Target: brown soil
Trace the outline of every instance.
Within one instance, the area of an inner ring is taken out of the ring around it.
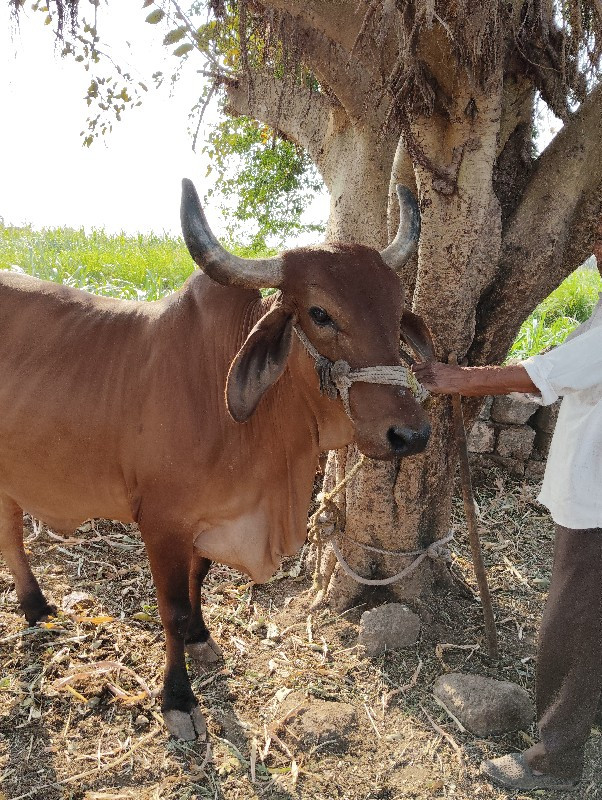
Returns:
[[[485,652],[480,606],[469,591],[446,592],[418,609],[425,624],[418,646],[367,660],[356,645],[360,607],[340,616],[324,611],[309,613],[309,577],[299,570],[302,557],[291,559],[267,586],[254,586],[237,573],[215,564],[205,584],[206,620],[225,654],[225,664],[196,677],[193,684],[208,722],[209,743],[181,744],[167,736],[154,693],[161,683],[164,642],[148,565],[137,531],[103,521],[87,525],[75,537],[62,541],[49,531],[30,524],[28,542],[35,571],[45,591],[58,606],[71,595],[71,609],[45,628],[27,630],[18,610],[10,576],[0,564],[0,799],[79,800],[234,798],[389,800],[400,798],[447,798],[492,800],[509,796],[484,782],[478,771],[480,759],[526,746],[536,734],[534,729],[486,741],[461,732],[432,698],[431,685],[446,670],[466,670],[516,682],[533,691],[534,643],[549,576],[553,527],[546,513],[534,501],[536,488],[491,477],[487,488],[477,492],[482,536],[501,643],[501,661],[492,664]],[[344,741],[320,737],[320,714],[327,715],[329,706],[314,702],[312,724],[318,729],[313,740],[298,728],[298,708],[315,700],[347,703]],[[602,736],[595,729],[589,744],[586,774],[579,790],[564,796],[574,800],[602,798]],[[475,589],[460,504],[458,503],[452,572]]]

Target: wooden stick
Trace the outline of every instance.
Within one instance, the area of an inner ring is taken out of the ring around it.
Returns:
[[[490,658],[497,659],[499,654],[497,633],[485,566],[483,560],[475,510],[475,502],[472,487],[467,445],[460,394],[452,394],[453,423],[454,431],[458,447],[462,493],[474,569],[482,605],[488,651]],[[448,363],[457,365],[457,358],[455,353],[450,353]]]

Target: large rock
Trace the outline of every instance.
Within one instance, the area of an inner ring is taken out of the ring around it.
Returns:
[[[380,655],[387,650],[393,650],[414,645],[417,641],[420,630],[420,618],[404,605],[396,603],[390,603],[362,613],[359,631],[359,644],[365,647],[366,655],[372,657]]]
[[[553,434],[542,430],[537,430],[534,442],[534,450],[539,458],[538,460],[546,461],[553,436]]]
[[[470,432],[467,443],[469,452],[478,453],[489,453],[493,452],[495,445],[495,430],[494,426],[484,421],[477,420],[474,424]]]
[[[529,696],[523,688],[511,682],[497,680],[478,675],[459,673],[452,673],[438,677],[434,685],[434,695],[466,729],[477,736],[484,737],[526,729],[533,721],[535,714],[534,708]]]
[[[528,426],[518,427],[512,426],[500,430],[498,436],[496,453],[504,458],[514,458],[523,461],[529,457],[533,448],[533,444],[535,437],[535,430]]]
[[[544,477],[546,465],[544,461],[539,461],[529,460],[526,465],[525,470],[525,476],[529,481],[540,482]]]
[[[492,405],[491,414],[491,418],[495,421],[500,423],[521,425],[527,422],[530,418],[540,406],[526,395],[522,394],[514,393],[509,395],[495,397]]]

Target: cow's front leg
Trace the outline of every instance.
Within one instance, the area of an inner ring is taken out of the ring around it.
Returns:
[[[23,511],[12,499],[0,493],[0,549],[15,582],[15,589],[21,607],[30,626],[35,626],[37,622],[44,620],[49,616],[56,614],[56,608],[48,603],[40,588],[38,583],[32,572],[24,549],[23,538]]]
[[[202,585],[212,562],[198,553],[197,549],[193,548],[189,578],[189,592],[191,611],[186,638],[186,650],[189,656],[196,666],[201,669],[214,664],[224,658],[221,649],[213,639],[204,621],[202,613],[201,597]]]
[[[146,547],[157,594],[159,611],[166,636],[166,662],[163,687],[162,712],[166,726],[171,734],[180,739],[189,740],[206,736],[206,725],[190,684],[185,661],[185,640],[191,611],[188,587],[188,579],[192,555],[192,543],[189,537],[178,537],[164,531],[150,530],[141,524],[141,531]]]

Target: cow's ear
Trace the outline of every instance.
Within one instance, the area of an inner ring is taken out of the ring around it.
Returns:
[[[277,306],[268,312],[254,327],[231,364],[226,385],[226,399],[228,411],[235,421],[244,422],[253,414],[262,396],[277,380],[284,370],[291,350],[294,315],[282,306]]]
[[[435,350],[433,341],[428,327],[421,317],[411,312],[406,310],[403,314],[400,327],[400,333],[402,341],[412,348],[424,361],[435,360]]]

